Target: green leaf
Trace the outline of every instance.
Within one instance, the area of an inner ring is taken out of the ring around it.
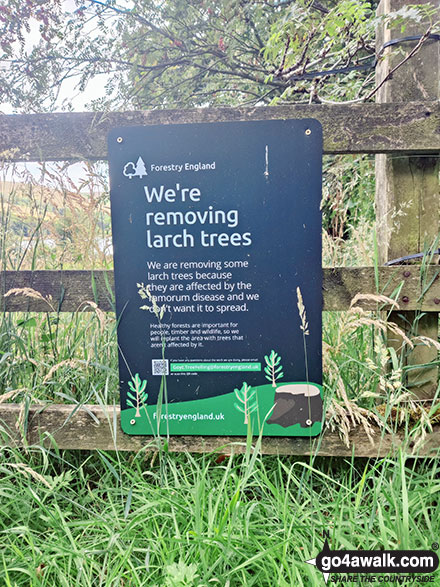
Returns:
[[[26,328],[33,328],[37,326],[37,323],[35,318],[30,318],[26,320],[22,320],[17,322],[17,326],[20,327],[20,326]]]

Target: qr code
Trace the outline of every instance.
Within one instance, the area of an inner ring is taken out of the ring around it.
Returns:
[[[168,375],[169,373],[169,361],[166,359],[153,359],[152,362],[152,374],[153,376]]]

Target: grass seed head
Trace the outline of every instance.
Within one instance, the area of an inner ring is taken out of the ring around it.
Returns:
[[[296,291],[297,295],[297,305],[301,322],[300,327],[304,334],[305,335],[309,335],[308,325],[306,313],[306,309],[304,304],[302,295],[301,291],[298,286]]]

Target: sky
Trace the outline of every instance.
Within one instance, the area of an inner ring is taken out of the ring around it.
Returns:
[[[73,78],[69,78],[64,81],[61,87],[61,92],[57,103],[58,107],[54,111],[61,111],[61,106],[64,100],[68,99],[72,101],[75,111],[85,111],[92,100],[102,97],[107,75],[97,76],[95,83],[88,84],[83,92],[79,92],[75,87],[77,80]],[[25,33],[25,50],[30,51],[38,42],[40,37],[39,28],[39,23],[33,19],[30,22],[30,29],[29,33]],[[74,0],[63,0],[62,6],[64,11],[73,12],[78,8]],[[0,102],[0,112],[6,114],[12,114],[13,110],[11,105],[4,102]],[[90,26],[88,33],[93,34]],[[84,30],[87,31],[87,25]]]
[[[68,79],[63,83],[58,101],[59,108],[54,111],[61,111],[61,105],[65,99],[69,99],[73,105],[74,111],[78,112],[90,110],[87,105],[103,95],[103,88],[106,82],[105,76],[99,76],[94,83],[88,84],[83,92],[79,92],[75,87],[76,79]],[[22,177],[28,172],[34,177],[35,181],[40,183],[41,179],[41,165],[34,163],[17,163],[10,167],[6,172],[4,179],[7,181],[22,181]],[[85,166],[81,163],[76,163],[69,166],[66,172],[75,185],[80,185],[85,174]],[[37,21],[32,21],[30,31],[25,37],[26,49],[30,49],[39,41],[39,25]],[[63,6],[64,10],[73,11],[78,7],[73,0],[63,0]],[[13,114],[13,109],[11,105],[7,103],[0,103],[0,113],[7,114]],[[54,170],[54,166],[47,162],[46,167],[50,170]],[[47,184],[49,180],[43,179],[42,183]]]

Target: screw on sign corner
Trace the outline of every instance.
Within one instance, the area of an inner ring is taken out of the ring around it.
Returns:
[[[131,419],[130,422],[131,425],[135,425],[136,421],[135,419]]]
[[[311,131],[312,133],[311,129],[307,129],[306,128],[305,133],[307,136],[311,135]]]
[[[117,143],[121,143],[123,142],[123,138],[121,137],[119,137],[116,139]]]

